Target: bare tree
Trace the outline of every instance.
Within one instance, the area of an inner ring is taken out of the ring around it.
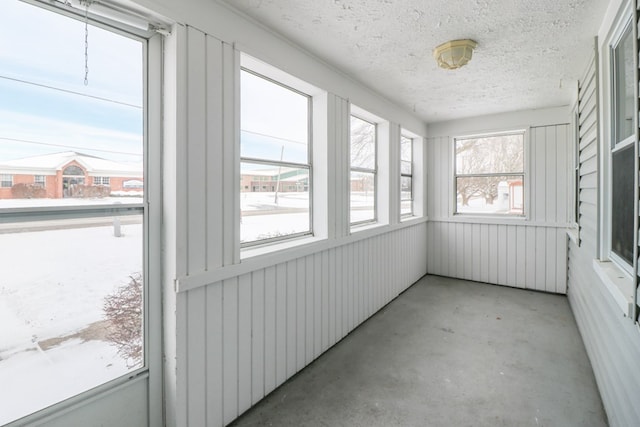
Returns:
[[[129,283],[119,288],[112,294],[105,297],[103,307],[106,319],[110,321],[110,326],[107,338],[117,349],[119,355],[124,358],[128,367],[141,366],[143,354],[142,335],[142,294],[143,282],[141,273],[131,274]]]
[[[456,184],[457,192],[462,199],[463,206],[467,206],[470,198],[482,196],[487,204],[492,204],[498,195],[498,184],[508,178],[509,173],[522,173],[524,169],[523,148],[523,143],[521,135],[504,135],[481,138],[460,139],[456,141],[456,173],[458,177]],[[499,174],[507,176],[487,175],[483,174]]]

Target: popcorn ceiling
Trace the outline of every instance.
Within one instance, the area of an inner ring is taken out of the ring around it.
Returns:
[[[603,0],[467,0],[462,1],[418,0],[221,0],[252,17],[397,103],[429,122],[511,111],[567,105],[572,101],[573,83],[581,77],[592,51],[593,41],[608,3]],[[433,48],[447,40],[469,38],[478,42],[472,61],[461,69],[453,71],[439,70],[432,56]]]

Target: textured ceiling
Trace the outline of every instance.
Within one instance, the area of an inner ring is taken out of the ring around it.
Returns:
[[[586,66],[599,25],[608,4],[606,0],[242,0],[219,0],[245,13],[385,96],[415,113],[427,122],[432,122],[509,111],[567,105],[572,101],[572,89]],[[444,41],[469,37],[478,42],[472,61],[461,69],[449,71],[438,68],[432,56],[433,48]]]

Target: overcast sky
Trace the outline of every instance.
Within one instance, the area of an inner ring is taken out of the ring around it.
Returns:
[[[84,86],[84,23],[16,0],[0,0],[4,19],[0,32],[0,161],[36,155],[72,150],[120,161],[140,162],[142,158],[143,124],[143,51],[141,42],[117,35],[93,26],[89,26],[89,85]],[[58,145],[50,146],[8,140],[15,139]],[[73,94],[42,87],[48,86],[82,94]],[[89,95],[115,102],[82,96]],[[124,155],[119,153],[134,153],[138,155]]]
[[[90,25],[88,47],[89,67],[88,86],[84,86],[85,58],[85,28],[83,22],[16,0],[0,0],[4,24],[0,28],[0,162],[25,157],[71,150],[119,161],[141,162],[143,149],[143,46],[141,42]],[[243,71],[241,78],[241,150],[243,156],[265,159],[285,161],[307,164],[309,97]],[[63,91],[42,87],[49,86]]]

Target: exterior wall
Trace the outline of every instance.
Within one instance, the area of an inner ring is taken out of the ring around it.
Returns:
[[[430,125],[430,134],[439,135],[428,138],[429,228],[428,273],[495,284],[560,293],[566,293],[566,228],[568,224],[567,188],[570,168],[571,148],[569,133],[569,115],[567,109],[552,109],[545,111],[523,112]],[[453,179],[453,138],[457,135],[516,129],[530,126],[529,140],[525,155],[527,166],[525,204],[526,218],[493,218],[469,215],[453,215],[454,194]]]
[[[608,418],[611,426],[640,426],[640,408],[637,403],[640,392],[640,329],[629,318],[624,316],[605,285],[595,273],[593,267],[593,260],[598,258],[598,236],[599,224],[598,205],[599,181],[598,177],[599,127],[599,92],[598,86],[604,84],[597,74],[598,64],[594,55],[580,84],[579,95],[579,148],[580,152],[579,209],[579,241],[570,243],[568,250],[568,297],[591,362]]]

